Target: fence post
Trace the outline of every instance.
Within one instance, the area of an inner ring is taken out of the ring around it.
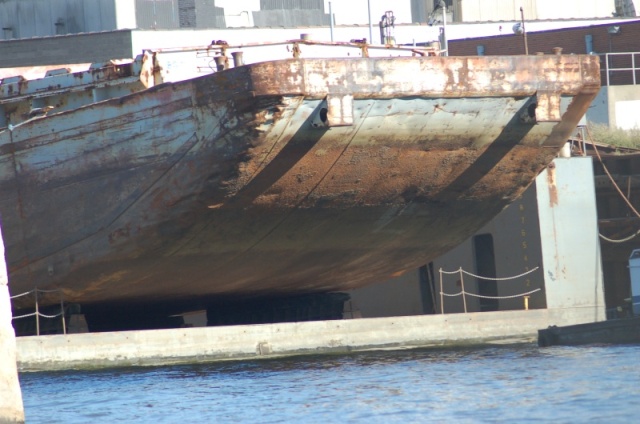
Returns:
[[[463,298],[464,312],[467,313],[466,294],[464,285],[463,272],[461,267],[459,268],[460,274],[460,276],[461,286]]]
[[[36,287],[35,292],[35,307],[36,327],[36,335],[39,336],[40,334],[39,315],[38,293],[38,289]]]
[[[62,290],[60,293],[60,299],[61,313],[61,317],[63,330],[63,334],[67,335],[66,334],[66,324],[65,317],[64,304]]]
[[[442,268],[439,269],[440,279],[440,298],[441,314],[444,314],[444,306],[443,302],[444,298],[443,291],[443,280],[442,282],[443,277],[442,276],[443,272]]]

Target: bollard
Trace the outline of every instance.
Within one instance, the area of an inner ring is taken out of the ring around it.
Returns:
[[[0,233],[0,423],[24,423],[25,418],[22,397],[18,378],[17,365],[15,332],[12,326],[12,320],[11,305],[8,287],[8,277],[5,260],[4,249],[1,232]]]
[[[223,71],[223,70],[227,69],[228,58],[225,56],[216,56],[214,59],[216,63],[217,72],[218,71]]]
[[[244,65],[243,56],[243,52],[239,51],[235,52],[233,52],[231,53],[233,58],[234,66],[235,67],[243,66]]]
[[[524,299],[524,308],[525,310],[529,310],[529,297],[531,296],[525,296],[523,297]]]

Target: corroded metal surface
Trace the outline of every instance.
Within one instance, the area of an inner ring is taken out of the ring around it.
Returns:
[[[517,57],[430,57],[284,60],[244,66],[182,82],[163,84],[129,95],[27,121],[12,130],[0,130],[0,204],[13,294],[35,287],[62,287],[67,301],[87,302],[156,301],[191,299],[204,296],[318,292],[355,288],[415,269],[469,237],[523,191],[558,152],[600,88],[597,56],[553,56]]]

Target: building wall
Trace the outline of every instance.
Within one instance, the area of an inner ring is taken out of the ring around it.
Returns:
[[[640,21],[623,21],[615,24],[606,23],[601,24],[597,23],[587,24],[577,28],[566,28],[535,32],[527,31],[527,41],[529,53],[533,54],[541,52],[549,55],[554,47],[562,47],[562,54],[601,54],[609,52],[634,52],[640,49],[638,42],[640,35]],[[485,55],[507,55],[524,54],[524,36],[513,34],[511,27],[506,27],[504,35],[451,40],[449,44],[450,55],[460,56],[469,55],[477,55],[477,46],[483,44]],[[609,31],[611,26],[618,26],[621,30],[616,34],[612,35]],[[586,42],[589,36],[592,43]]]
[[[602,86],[598,94],[591,104],[586,114],[586,118],[588,122],[599,124],[608,125],[610,124],[609,111],[609,100],[608,93],[609,87],[606,86]]]
[[[24,38],[52,35],[140,28],[155,29],[247,27],[254,26],[291,27],[329,25],[329,9],[327,0],[212,0],[0,0],[0,28],[9,28],[0,32],[0,39]],[[551,0],[446,0],[451,21],[455,22],[508,21],[520,21],[520,6],[522,6],[527,20],[546,19],[584,19],[612,17],[616,0],[564,0],[560,2]],[[331,2],[336,25],[367,25],[371,17],[376,37],[366,37],[376,41],[380,17],[387,11],[391,10],[396,18],[396,24],[427,23],[434,8],[434,0],[402,0],[390,3],[386,0],[351,0]],[[632,9],[626,6],[618,9],[630,14]]]
[[[132,42],[131,31],[123,30],[103,33],[93,33],[30,39],[8,40],[0,42],[0,69],[5,62],[10,68],[33,67],[55,64],[59,65],[66,64],[100,62],[118,58],[131,58],[135,56],[132,51]]]
[[[609,17],[615,10],[615,0],[565,0],[561,1],[553,0],[453,0],[448,3],[453,12],[455,22],[501,21],[521,20],[520,8],[522,7],[525,18],[531,20],[554,19],[577,19],[603,17]],[[432,10],[431,1],[424,0],[428,11]],[[414,3],[421,3],[418,0]],[[417,11],[418,6],[414,6]]]
[[[115,0],[115,10],[116,20],[115,29],[132,29],[136,28],[136,23],[135,2],[128,0]]]
[[[85,0],[50,0],[46,1],[28,0],[2,0],[0,4],[0,25],[3,30],[0,34],[0,39],[25,38],[76,33],[113,30],[117,28],[116,9],[115,0],[93,0],[89,2]]]
[[[628,130],[633,129],[640,129],[640,102],[640,85],[622,85],[618,86],[612,86],[608,87],[608,96],[609,126]],[[637,80],[638,84],[640,84],[640,80]]]
[[[404,275],[382,283],[374,284],[355,290],[350,291],[352,305],[350,305],[357,314],[363,318],[420,315],[423,313],[423,304],[424,300],[420,288],[420,283],[418,270],[414,270]]]

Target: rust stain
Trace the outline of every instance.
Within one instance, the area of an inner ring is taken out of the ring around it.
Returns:
[[[552,162],[547,168],[547,176],[549,192],[550,207],[553,207],[558,204],[558,192],[556,182],[556,173],[555,166]]]

